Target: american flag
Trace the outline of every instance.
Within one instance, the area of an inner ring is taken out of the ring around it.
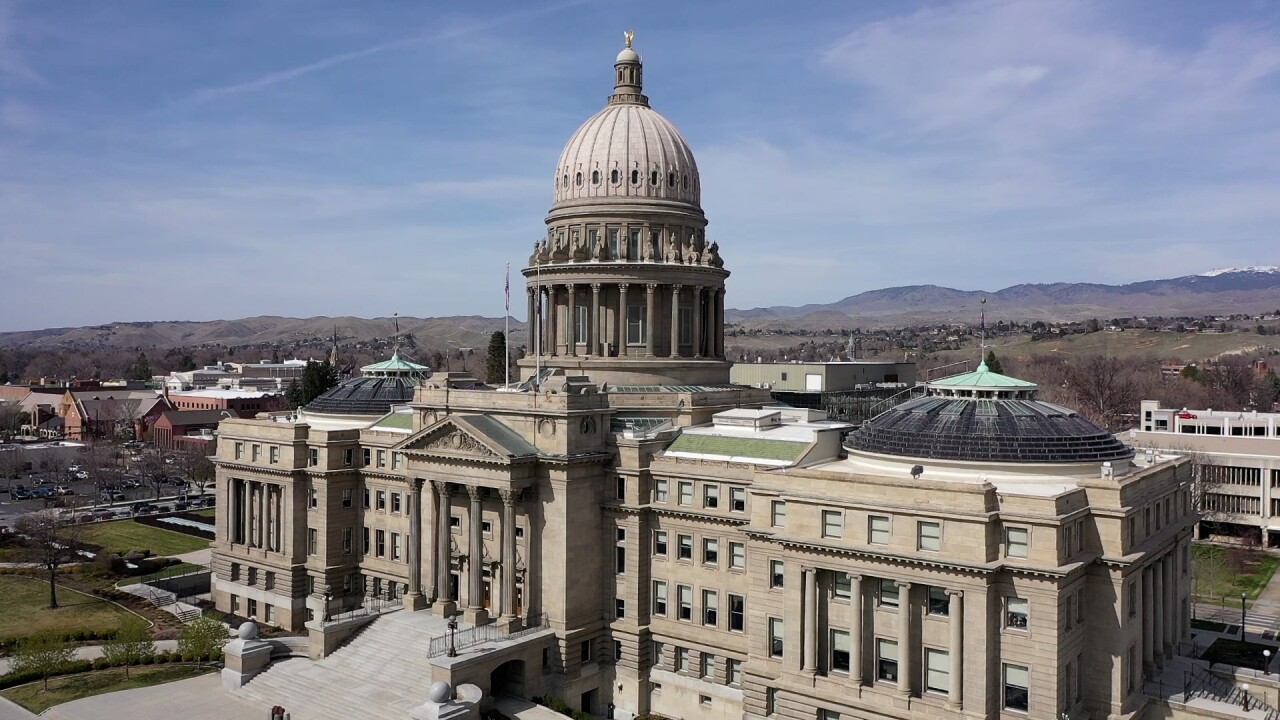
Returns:
[[[506,309],[509,314],[510,308],[510,265],[508,261],[506,265],[505,296],[505,303]]]

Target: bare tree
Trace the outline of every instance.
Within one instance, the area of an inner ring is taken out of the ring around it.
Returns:
[[[215,480],[215,468],[209,457],[200,452],[192,450],[185,450],[178,453],[176,462],[184,478],[197,488],[199,494],[203,494],[207,486]]]
[[[76,523],[69,518],[63,519],[56,511],[45,509],[19,516],[15,522],[15,531],[27,538],[20,555],[29,562],[39,565],[47,571],[50,593],[49,609],[58,608],[56,583],[58,568],[74,558],[80,544],[80,535],[84,525]]]
[[[15,446],[0,449],[0,477],[4,477],[6,488],[11,489],[13,478],[20,474],[26,468],[28,461],[25,453],[20,447]]]
[[[1140,374],[1139,361],[1111,356],[1093,355],[1077,358],[1064,366],[1064,377],[1067,389],[1074,398],[1077,410],[1105,428],[1111,430],[1121,430],[1128,424],[1122,417],[1133,414],[1143,398],[1144,386]]]
[[[136,464],[136,468],[142,477],[143,481],[154,489],[156,499],[158,500],[169,475],[170,467],[166,462],[167,456],[157,449],[156,451],[144,454],[141,460]]]

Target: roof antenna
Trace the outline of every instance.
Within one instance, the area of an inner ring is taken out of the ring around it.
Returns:
[[[976,369],[977,372],[985,372],[989,371],[985,361],[987,353],[987,349],[985,334],[985,306],[987,299],[985,296],[980,299],[981,309],[981,323],[980,362]]]
[[[394,330],[393,343],[393,355],[397,355],[400,348],[400,334],[398,320],[398,312],[393,313]]]

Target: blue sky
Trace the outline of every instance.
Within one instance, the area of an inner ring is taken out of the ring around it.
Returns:
[[[878,287],[927,283],[991,290],[1022,282],[1122,282],[1195,273],[1222,266],[1280,261],[1280,4],[1273,2],[754,2],[260,2],[0,2],[0,330],[139,320],[232,318],[256,315],[501,315],[503,265],[511,261],[515,283],[551,202],[553,169],[562,143],[605,102],[623,29],[634,28],[652,105],[680,127],[700,162],[709,238],[719,241],[728,269],[730,307],[827,302]]]

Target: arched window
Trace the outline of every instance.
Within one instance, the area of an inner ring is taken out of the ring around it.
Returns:
[[[562,182],[562,187],[563,187],[567,188],[568,186],[569,178],[568,180],[568,175],[567,173],[563,175]]]
[[[611,171],[611,183],[615,184],[615,185],[619,183],[619,172],[616,168]]]
[[[676,174],[673,172],[669,172],[668,177],[668,187],[674,188],[676,184]]]
[[[659,174],[657,170],[653,170],[650,177],[651,185],[655,186],[659,184]]]
[[[592,170],[592,178],[591,180],[593,185],[598,185],[600,182],[600,174],[598,170]]]
[[[689,191],[689,178],[687,174],[683,178],[683,188],[685,191]]]
[[[640,180],[639,179],[639,174],[638,170],[633,169],[631,172],[631,183],[634,185],[639,184]]]
[[[575,186],[581,187],[583,181],[582,172],[577,172],[575,176]]]

